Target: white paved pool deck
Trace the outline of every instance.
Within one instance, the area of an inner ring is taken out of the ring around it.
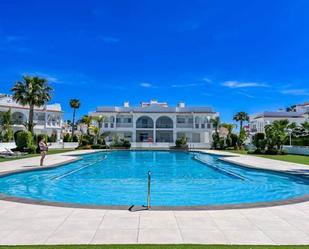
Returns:
[[[4,201],[0,201],[0,244],[6,245],[15,244],[112,244],[146,243],[167,244],[182,243],[203,244],[309,244],[309,202],[271,207],[227,210],[189,211],[145,211],[133,212],[121,210],[111,210],[89,209],[57,207],[28,204]],[[256,157],[232,154],[234,157],[225,158],[229,161],[261,168],[308,173],[309,166],[284,162]],[[0,163],[0,172],[15,170],[26,168],[37,167],[39,159],[36,157]],[[46,159],[46,165],[52,165],[74,159],[73,154],[86,153],[82,151],[76,151],[62,154],[48,155]],[[214,152],[227,155],[231,154],[222,152]],[[206,151],[212,153],[215,151]]]

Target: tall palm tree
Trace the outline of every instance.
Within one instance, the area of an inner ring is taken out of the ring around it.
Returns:
[[[34,116],[34,107],[41,107],[47,104],[51,100],[51,96],[52,88],[48,84],[46,79],[35,76],[34,77],[30,76],[23,76],[23,81],[17,81],[11,91],[13,92],[13,99],[20,104],[24,106],[29,105],[28,130],[33,134],[34,122],[33,123]]]
[[[242,130],[243,126],[243,122],[248,121],[249,121],[249,117],[247,113],[242,111],[243,112],[239,112],[237,113],[233,116],[233,120],[237,121],[238,122],[239,120],[240,124],[240,131]]]
[[[71,99],[69,103],[71,108],[73,109],[72,127],[72,137],[74,136],[75,124],[75,122],[76,110],[79,109],[81,104],[80,105],[80,100],[76,99]]]

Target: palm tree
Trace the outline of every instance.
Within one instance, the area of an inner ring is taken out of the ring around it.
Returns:
[[[288,129],[295,127],[295,123],[289,123],[289,121],[287,120],[276,120],[270,124],[265,126],[265,131],[269,147],[272,148],[275,146],[277,147],[277,150],[282,150],[282,147],[285,142],[288,138]]]
[[[231,134],[233,129],[236,125],[227,123],[223,123],[219,126],[222,127],[223,127],[227,129],[229,134]]]
[[[107,119],[107,117],[100,115],[101,116],[97,116],[93,117],[93,120],[97,122],[99,130],[103,127],[102,126],[103,122]]]
[[[81,120],[81,123],[85,124],[87,127],[87,135],[90,135],[90,128],[92,123],[92,119],[93,120],[91,116],[85,115],[84,115]]]
[[[11,91],[13,92],[13,100],[24,106],[29,105],[28,129],[33,134],[34,122],[33,123],[34,116],[34,107],[41,107],[47,104],[51,99],[51,94],[52,88],[46,83],[48,83],[46,79],[35,76],[34,77],[30,76],[23,76],[23,81],[17,81]]]
[[[219,132],[218,130],[220,126],[220,118],[218,117],[216,117],[210,120],[211,124],[212,123],[215,130],[215,133],[212,135],[213,139],[213,145],[215,149],[218,147],[219,141],[220,140],[219,136]]]
[[[215,132],[218,136],[218,131],[219,133],[218,129],[220,126],[220,116],[219,118],[218,116],[210,120],[211,124],[212,123],[215,130]]]
[[[306,131],[309,131],[309,122],[307,121],[303,122],[305,123],[301,123],[301,127]]]
[[[100,134],[100,131],[99,127],[92,125],[91,124],[90,129],[94,135],[94,144],[96,145],[98,143],[98,139]]]
[[[74,136],[75,124],[75,122],[76,110],[79,109],[81,104],[80,105],[80,100],[76,99],[71,99],[69,103],[71,108],[73,109],[72,130],[72,137]]]
[[[239,120],[240,124],[240,131],[242,130],[243,126],[243,122],[248,121],[249,121],[249,117],[247,113],[245,112],[240,112],[236,113],[233,117],[233,121],[234,120],[238,122]]]

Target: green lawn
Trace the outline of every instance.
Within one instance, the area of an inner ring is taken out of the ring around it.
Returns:
[[[39,154],[28,154],[30,155],[21,156],[23,157],[13,158],[0,158],[0,162],[2,162],[16,160],[32,157],[39,156]],[[70,151],[74,151],[71,149],[50,149],[48,152],[49,156],[51,154],[56,154]]]
[[[219,245],[83,245],[71,245],[63,246],[58,246],[0,246],[0,249],[9,249],[13,248],[18,249],[56,249],[309,249],[309,246],[241,246]]]
[[[309,156],[299,155],[261,155],[255,154],[257,155],[251,155],[254,156],[262,157],[266,158],[278,160],[290,162],[304,164],[309,165]],[[246,153],[248,152],[244,150],[243,150],[226,150],[226,151],[239,154],[243,154],[250,155]]]

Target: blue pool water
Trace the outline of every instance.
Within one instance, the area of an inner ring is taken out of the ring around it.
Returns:
[[[6,195],[47,201],[94,205],[145,205],[147,196],[147,171],[152,171],[152,179],[151,202],[153,206],[183,206],[206,205],[238,204],[277,201],[301,196],[309,194],[309,184],[307,180],[289,175],[241,167],[218,160],[217,156],[205,154],[198,154],[181,152],[159,151],[113,151],[84,155],[81,160],[56,168],[37,171],[31,171],[0,177],[0,192]]]

